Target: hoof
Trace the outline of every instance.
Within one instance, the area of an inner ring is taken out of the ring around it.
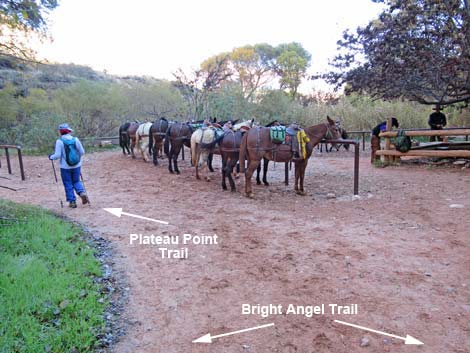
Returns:
[[[228,189],[226,185],[222,185],[223,190],[227,190]]]
[[[209,177],[207,177],[205,178],[207,182],[210,182],[211,180],[211,178]]]
[[[246,196],[251,199],[254,199],[254,193],[250,192],[252,193],[247,193]]]
[[[266,186],[267,186],[271,185],[267,182],[264,182],[265,187]]]
[[[297,190],[296,193],[297,195],[304,196],[306,195],[306,192],[304,191]]]
[[[236,188],[231,188],[231,192],[236,192]]]

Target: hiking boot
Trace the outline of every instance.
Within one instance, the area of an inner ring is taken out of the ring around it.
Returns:
[[[72,201],[69,203],[69,207],[72,208],[77,208],[77,206],[76,201]]]
[[[89,200],[85,192],[83,192],[79,194],[80,197],[82,201],[82,204],[86,204],[89,203]]]

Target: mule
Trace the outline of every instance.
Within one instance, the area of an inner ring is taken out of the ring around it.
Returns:
[[[130,149],[132,157],[133,158],[135,158],[134,148],[136,147],[136,134],[138,127],[139,129],[140,123],[138,122],[131,122],[127,130],[127,134],[130,142]]]
[[[336,151],[340,150],[342,145],[346,150],[350,151],[349,150],[350,144],[342,144],[334,143],[329,147],[328,148],[329,143],[326,142],[324,143],[326,152],[331,152],[335,147]],[[335,123],[338,130],[340,134],[341,138],[345,140],[349,138],[347,131],[343,128],[342,123],[340,119],[337,119]],[[323,144],[319,144],[320,152],[323,152]]]
[[[293,161],[295,165],[295,192],[300,195],[305,195],[304,186],[304,180],[305,172],[309,158],[312,153],[314,146],[318,144],[323,138],[336,139],[340,138],[339,132],[333,120],[327,117],[327,122],[305,128],[304,131],[310,140],[306,144],[306,154],[305,158],[294,158],[294,153],[290,145],[284,144],[278,144],[271,142],[270,135],[270,128],[264,127],[253,128],[246,133],[242,140],[239,158],[241,171],[245,173],[245,193],[250,198],[254,197],[251,184],[251,179],[260,162],[263,157],[269,160],[279,162],[286,162]],[[245,160],[249,161],[246,169],[245,167]]]
[[[160,151],[160,156],[162,156],[163,148],[163,144],[169,124],[168,120],[165,118],[161,118],[155,121],[152,125],[149,132],[149,143],[148,145],[149,153],[153,158],[153,163],[156,167],[158,164],[158,157]]]
[[[131,124],[130,122],[127,122],[120,125],[119,130],[119,144],[122,149],[123,154],[125,155],[129,155],[131,154],[130,147],[130,140],[129,135],[127,130]]]
[[[136,142],[137,150],[139,150],[145,162],[149,162],[150,156],[148,152],[149,136],[150,129],[152,125],[152,123],[151,122],[148,122],[140,124],[136,132]]]
[[[199,170],[204,171],[206,166],[211,170],[211,157],[214,153],[219,154],[221,153],[216,146],[220,139],[222,139],[225,133],[229,133],[231,131],[236,131],[250,129],[254,122],[254,119],[232,125],[231,121],[224,122],[224,129],[209,127],[199,129],[194,132],[191,137],[191,144],[192,164],[196,169],[196,178],[200,179]],[[206,172],[205,180],[210,181],[210,178]],[[220,127],[220,124],[214,125]]]
[[[219,151],[221,155],[222,163],[222,186],[223,190],[227,190],[226,179],[228,177],[232,193],[236,191],[235,184],[233,178],[233,168],[237,165],[239,158],[239,152],[242,139],[243,135],[246,132],[238,130],[239,131],[227,131],[219,141]]]
[[[269,160],[265,158],[263,158],[263,176],[262,181],[265,186],[269,186],[269,182],[267,180],[267,175],[269,164]],[[258,166],[256,175],[256,179],[257,185],[261,185],[261,177],[260,179],[261,171],[261,162]],[[278,126],[285,126],[285,124],[280,122],[276,120],[275,120],[265,125],[265,127]],[[286,169],[287,167],[287,161],[286,163]]]
[[[184,123],[176,122],[168,127],[165,137],[164,144],[164,152],[167,157],[169,161],[169,172],[173,174],[173,173],[180,174],[178,167],[177,160],[179,154],[181,150],[185,146],[190,147],[190,142],[193,129],[189,123]]]

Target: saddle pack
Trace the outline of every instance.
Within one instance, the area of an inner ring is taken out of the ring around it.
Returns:
[[[405,132],[403,129],[399,129],[397,133],[397,137],[394,139],[394,143],[396,150],[397,150],[404,153],[404,152],[408,152],[411,148],[412,144],[410,136],[406,136]]]
[[[286,127],[284,126],[273,126],[271,127],[270,128],[270,139],[273,143],[280,144],[285,142],[286,136]]]

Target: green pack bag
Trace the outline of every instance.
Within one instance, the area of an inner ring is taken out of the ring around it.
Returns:
[[[286,131],[286,127],[284,126],[273,126],[275,127],[270,127],[270,138],[273,143],[282,143],[285,141]]]
[[[408,135],[407,137],[403,129],[399,129],[397,133],[397,137],[394,140],[394,144],[397,151],[403,152],[407,152],[411,149],[412,141],[411,143],[411,139]]]

